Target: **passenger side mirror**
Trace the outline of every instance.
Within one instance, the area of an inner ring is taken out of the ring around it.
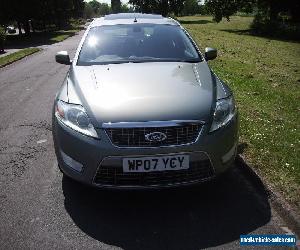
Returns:
[[[208,60],[212,60],[216,58],[217,56],[217,49],[208,47],[206,48],[205,49],[205,58],[208,62]]]
[[[70,65],[71,63],[71,61],[67,51],[61,51],[57,53],[55,57],[56,62],[57,62],[61,64]]]

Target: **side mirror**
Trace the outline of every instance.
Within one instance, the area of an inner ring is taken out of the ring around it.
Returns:
[[[69,65],[71,64],[71,60],[70,59],[67,51],[61,51],[57,53],[55,57],[56,62],[60,63],[61,64]]]
[[[205,49],[205,58],[208,62],[208,60],[212,60],[216,58],[217,56],[217,49],[212,48],[208,47],[206,48]]]

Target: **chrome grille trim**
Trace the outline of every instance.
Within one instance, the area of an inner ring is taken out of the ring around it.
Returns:
[[[152,122],[133,122],[107,123],[103,124],[104,129],[110,140],[112,144],[118,147],[127,147],[131,148],[136,147],[136,148],[145,147],[165,147],[185,145],[191,144],[196,142],[199,136],[202,129],[204,123],[200,121],[191,120],[189,121],[168,121],[164,122],[160,121]],[[154,132],[161,132],[167,135],[167,139],[163,141],[159,142],[155,142],[147,141],[145,138],[146,135]]]
[[[155,121],[135,122],[117,122],[113,123],[109,122],[105,123],[102,123],[102,128],[136,128],[141,127],[139,128],[148,127],[168,127],[179,126],[185,124],[202,124],[202,125],[206,122],[199,120],[172,120],[168,121]]]

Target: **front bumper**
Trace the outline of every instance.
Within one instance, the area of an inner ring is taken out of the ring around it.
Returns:
[[[208,133],[208,126],[204,125],[196,142],[192,144],[187,145],[152,148],[121,148],[113,145],[104,130],[98,129],[97,131],[101,139],[95,139],[81,134],[64,125],[53,116],[53,135],[55,150],[59,166],[63,173],[76,180],[89,185],[105,188],[124,188],[133,189],[181,186],[194,184],[208,180],[224,171],[233,165],[234,158],[235,158],[238,139],[238,116],[236,115],[226,126],[212,133]],[[209,161],[212,167],[213,174],[208,178],[193,179],[189,181],[180,181],[173,183],[152,183],[143,185],[143,181],[136,185],[119,185],[118,182],[110,184],[96,182],[97,172],[102,167],[122,167],[122,158],[127,157],[144,156],[177,154],[185,153],[190,155],[191,163],[196,162]]]

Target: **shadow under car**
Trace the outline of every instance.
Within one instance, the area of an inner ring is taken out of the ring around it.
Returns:
[[[247,180],[240,169],[236,167],[214,181],[192,187],[180,189],[145,191],[106,191],[88,187],[64,177],[62,184],[63,191],[65,198],[65,208],[77,226],[88,235],[101,242],[126,249],[196,249],[219,246],[239,239],[240,235],[249,233],[269,222],[271,217],[271,212],[267,194],[254,188]]]

